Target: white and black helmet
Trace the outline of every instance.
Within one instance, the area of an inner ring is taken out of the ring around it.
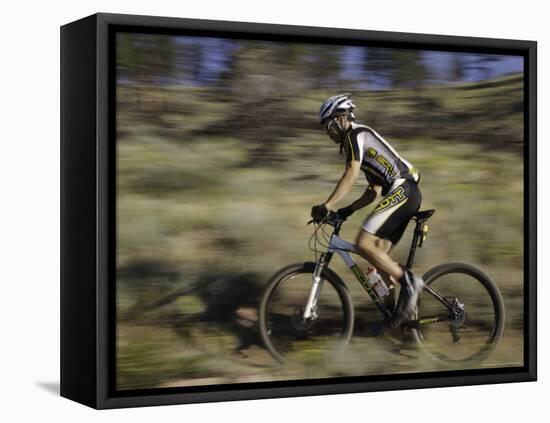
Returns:
[[[328,119],[338,115],[346,113],[350,117],[353,119],[355,118],[353,111],[355,107],[351,99],[351,94],[347,93],[333,96],[328,99],[324,102],[320,108],[318,116],[319,122],[321,125]]]

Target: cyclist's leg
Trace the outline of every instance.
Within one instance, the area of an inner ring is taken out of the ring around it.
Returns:
[[[387,305],[393,305],[394,301],[394,295],[395,291],[394,290],[395,286],[398,281],[391,277],[392,276],[383,270],[381,268],[379,272],[382,278],[390,290],[392,294],[390,298],[388,298]],[[377,243],[378,247],[384,251],[389,256],[391,256],[391,252],[393,251],[394,245],[391,241],[384,239],[380,239]]]
[[[377,267],[377,269],[382,278],[386,283],[390,290],[387,296],[385,296],[384,301],[385,305],[390,309],[394,308],[396,300],[395,295],[395,285],[398,280],[392,277],[382,266],[375,264],[375,259],[369,257],[368,259],[363,253],[362,255],[370,262]],[[376,248],[380,251],[386,254],[390,261],[389,256],[393,248],[393,243],[386,239],[376,237],[373,241]],[[358,238],[358,243],[369,242],[372,236],[371,234],[366,233],[366,236],[361,233]],[[361,253],[360,249],[357,250]]]
[[[405,274],[404,268],[392,260],[387,252],[382,248],[383,244],[379,239],[390,241],[394,246],[399,242],[410,220],[419,207],[421,200],[421,195],[417,185],[412,182],[404,180],[398,180],[365,221],[358,236],[356,245],[359,253],[383,272],[385,272],[407,289],[400,289],[399,312],[399,317],[396,322],[404,318],[411,313],[422,288],[423,280],[413,275]]]
[[[394,247],[393,243],[389,240],[380,238],[376,242],[377,247],[385,252],[386,254],[391,255],[391,253]],[[389,274],[383,270],[381,268],[379,272],[379,273],[387,284],[393,284],[393,282]]]
[[[357,249],[360,254],[378,268],[396,280],[400,280],[403,276],[403,268],[389,257],[389,253],[394,245],[398,243],[410,219],[419,207],[421,198],[417,185],[405,179],[401,179],[396,181],[385,196],[366,219],[363,224],[356,240]]]
[[[357,252],[364,258],[377,268],[382,275],[386,275],[385,280],[388,280],[389,275],[398,281],[403,275],[403,271],[400,265],[391,258],[388,254],[392,247],[388,248],[388,241],[391,245],[391,241],[379,237],[369,232],[362,228],[357,237],[356,244]]]

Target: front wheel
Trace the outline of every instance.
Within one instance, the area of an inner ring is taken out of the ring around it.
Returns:
[[[418,304],[418,328],[412,331],[414,338],[429,355],[438,362],[452,368],[477,365],[486,359],[502,335],[505,316],[503,300],[495,283],[485,274],[473,266],[460,263],[446,263],[429,270],[424,276],[426,287]]]
[[[346,286],[336,273],[329,269],[325,269],[321,275],[322,281],[322,287],[316,307],[312,318],[303,319],[303,314],[312,285],[312,278],[316,263],[306,262],[285,267],[272,277],[265,290],[260,301],[259,310],[259,328],[261,338],[266,348],[277,361],[283,362],[293,354],[302,352],[317,353],[323,353],[346,344],[352,335],[354,318],[353,308],[350,295]]]

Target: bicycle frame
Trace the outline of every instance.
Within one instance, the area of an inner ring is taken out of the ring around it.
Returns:
[[[322,253],[317,263],[313,276],[312,288],[305,307],[303,317],[305,319],[312,318],[316,318],[316,304],[322,288],[322,280],[321,275],[323,270],[330,262],[334,253],[338,254],[356,277],[358,281],[380,310],[388,321],[393,319],[393,314],[388,308],[374,289],[372,284],[369,280],[357,265],[350,253],[357,253],[355,245],[348,242],[339,237],[336,230],[331,237],[327,253]]]
[[[373,285],[357,265],[350,254],[358,254],[354,244],[350,243],[339,237],[340,225],[336,225],[328,246],[327,252],[321,254],[318,260],[313,274],[312,287],[303,314],[303,319],[317,318],[316,305],[322,288],[323,282],[321,275],[324,269],[330,262],[335,252],[339,255],[355,276],[361,285],[380,310],[387,321],[391,321],[395,318],[393,312],[388,308],[374,289]],[[427,229],[424,229],[424,221],[418,220],[416,224],[407,262],[406,267],[409,271],[413,266],[417,246],[421,247],[426,235]],[[448,320],[448,316],[444,315],[426,316],[414,321],[407,322],[408,326],[414,327]],[[448,309],[451,310],[451,305],[433,289],[429,286],[425,286],[425,290],[435,297],[436,299]]]

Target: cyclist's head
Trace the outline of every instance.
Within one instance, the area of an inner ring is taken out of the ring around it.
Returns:
[[[325,127],[327,133],[332,140],[337,143],[341,142],[350,124],[355,118],[353,111],[356,108],[351,99],[351,94],[339,94],[328,99],[322,104],[318,115],[319,123]]]

